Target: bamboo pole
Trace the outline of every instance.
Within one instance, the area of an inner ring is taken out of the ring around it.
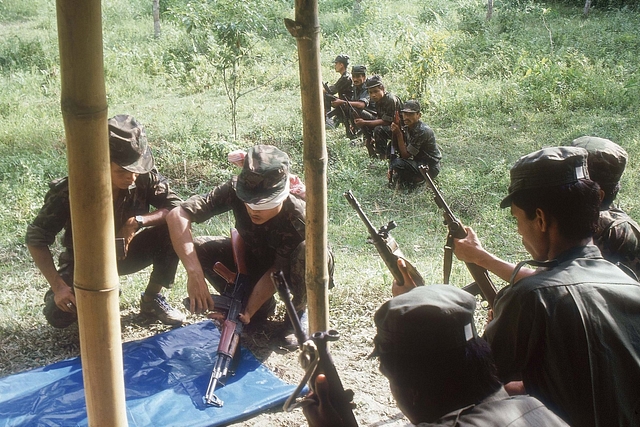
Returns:
[[[304,147],[303,151],[305,182],[307,188],[306,205],[306,283],[308,300],[310,332],[327,330],[329,322],[328,301],[327,230],[327,153],[325,137],[323,100],[321,78],[318,9],[317,0],[295,0],[295,21],[285,20],[286,27],[297,40],[303,121],[303,135]]]
[[[88,421],[90,426],[120,427],[128,425],[126,415],[120,323],[117,267],[116,266],[107,122],[107,107],[104,80],[101,11],[101,0],[57,0],[58,35],[61,67],[61,105],[67,143],[70,197],[75,263],[74,284],[78,313],[81,355]]]

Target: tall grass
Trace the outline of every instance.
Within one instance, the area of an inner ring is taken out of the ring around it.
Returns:
[[[321,0],[323,81],[337,80],[331,62],[337,53],[349,53],[353,64],[365,63],[371,72],[382,74],[387,89],[405,99],[418,98],[424,106],[423,120],[434,129],[445,158],[438,183],[449,204],[464,223],[474,226],[487,248],[512,261],[527,258],[508,213],[497,208],[508,184],[508,169],[519,156],[546,146],[565,145],[580,135],[590,134],[610,138],[627,149],[631,158],[622,182],[621,205],[633,216],[640,219],[639,178],[640,134],[638,56],[640,49],[640,16],[632,6],[616,9],[596,6],[585,20],[580,5],[521,1],[497,3],[492,21],[484,21],[484,2],[472,0],[400,2],[380,0],[363,1],[360,14],[353,14],[351,0]],[[293,16],[293,3],[282,0],[267,10],[274,24],[255,36],[251,73],[256,83],[271,82],[240,99],[238,107],[239,139],[232,138],[230,112],[220,73],[170,11],[184,1],[163,2],[162,37],[154,39],[150,2],[141,0],[105,2],[103,12],[105,74],[110,115],[128,112],[144,123],[159,167],[183,198],[210,188],[238,172],[226,161],[226,152],[258,143],[276,144],[290,153],[295,174],[304,175],[299,77],[295,41],[285,33],[281,18]],[[0,304],[1,327],[15,338],[28,323],[40,329],[45,324],[38,307],[47,282],[36,271],[24,246],[24,229],[38,211],[50,180],[66,174],[65,142],[59,105],[60,91],[55,12],[53,0],[0,0],[0,193],[5,201],[0,212],[0,272],[6,277]],[[392,279],[370,245],[365,244],[366,231],[341,194],[351,188],[377,227],[395,219],[399,226],[392,233],[428,282],[442,281],[442,249],[447,231],[428,191],[400,192],[386,188],[386,164],[369,160],[362,145],[351,145],[340,129],[327,132],[328,160],[329,241],[337,257],[336,282],[345,289],[335,295],[347,295],[363,286],[385,287]],[[135,308],[146,274],[126,278],[122,303]],[[226,233],[233,220],[225,215],[197,228],[196,233]],[[455,263],[452,279],[459,286],[471,280],[461,263]],[[169,298],[176,304],[186,293],[182,271]]]

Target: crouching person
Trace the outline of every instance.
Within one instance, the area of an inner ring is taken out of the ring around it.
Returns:
[[[184,314],[173,308],[160,293],[163,287],[172,287],[179,259],[172,247],[165,219],[167,213],[182,201],[169,187],[169,183],[154,167],[154,161],[143,126],[130,115],[118,115],[108,120],[111,176],[116,237],[122,238],[124,243],[123,253],[117,261],[118,275],[131,274],[152,265],[153,269],[146,290],[141,296],[140,310],[141,314],[169,325],[179,325],[185,321]],[[44,296],[45,304],[43,312],[49,324],[57,328],[65,328],[77,321],[76,302],[73,289],[74,257],[69,197],[68,177],[52,181],[43,206],[34,220],[27,228],[26,243],[36,265],[51,286]],[[64,229],[62,241],[64,249],[59,258],[59,266],[56,268],[50,247],[54,242],[57,234]],[[150,211],[152,205],[156,210]]]
[[[173,244],[184,266],[188,276],[187,286],[189,310],[196,313],[215,310],[214,301],[209,291],[205,277],[220,294],[224,294],[227,283],[213,271],[214,264],[219,261],[231,270],[235,271],[231,242],[229,238],[210,236],[193,238],[191,231],[192,222],[201,223],[215,216],[229,211],[233,213],[235,227],[244,241],[245,259],[252,288],[240,318],[243,323],[258,322],[266,319],[275,309],[274,288],[270,274],[280,270],[284,273],[293,295],[293,303],[301,319],[305,318],[307,301],[305,278],[305,201],[290,193],[289,156],[274,146],[258,145],[248,149],[239,175],[211,190],[208,194],[193,196],[169,214],[167,220]],[[287,348],[297,349],[297,341],[292,329],[288,327],[282,331],[281,344]],[[291,325],[287,319],[285,325]],[[329,270],[331,275],[332,261]]]

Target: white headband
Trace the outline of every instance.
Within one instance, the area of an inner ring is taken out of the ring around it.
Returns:
[[[282,192],[274,197],[274,198],[266,202],[257,204],[246,203],[248,207],[252,210],[258,210],[256,211],[272,209],[276,207],[285,200],[288,196],[290,192],[290,181],[287,176],[285,186]]]

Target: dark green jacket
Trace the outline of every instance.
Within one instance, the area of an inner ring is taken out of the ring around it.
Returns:
[[[591,245],[572,249],[562,254],[548,267],[501,290],[495,299],[494,318],[486,328],[485,337],[491,345],[501,379],[504,383],[521,377],[528,393],[537,398],[575,427],[592,426],[608,427],[640,425],[640,285],[616,266],[603,259],[597,247]]]

